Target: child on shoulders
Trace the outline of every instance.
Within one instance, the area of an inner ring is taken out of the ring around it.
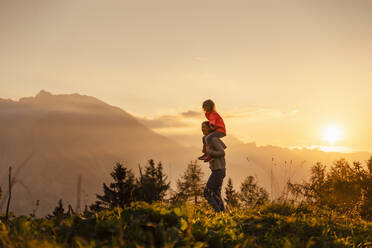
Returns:
[[[226,136],[226,130],[224,122],[220,115],[216,112],[215,105],[213,101],[209,99],[205,101],[204,100],[202,107],[205,113],[206,118],[209,120],[210,126],[214,131],[209,134],[205,136],[203,136],[203,150],[202,150],[204,154],[197,159],[202,160],[204,160],[204,162],[208,162],[212,160],[211,156],[206,154],[206,146],[208,146],[214,137],[221,138],[225,136]]]

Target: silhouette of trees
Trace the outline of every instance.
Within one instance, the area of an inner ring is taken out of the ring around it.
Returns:
[[[55,208],[52,213],[52,215],[48,215],[49,218],[56,217],[65,217],[65,211],[63,205],[62,200],[61,198],[58,202],[58,204]]]
[[[139,179],[137,179],[136,192],[136,200],[140,200],[145,201],[151,203],[154,201],[161,201],[165,198],[166,193],[170,186],[170,182],[167,182],[167,177],[163,173],[163,167],[161,162],[159,162],[156,167],[154,160],[150,159],[148,162],[148,166],[145,168],[145,172],[143,175],[141,167],[139,167],[140,175]]]
[[[319,206],[326,204],[327,203],[323,201],[329,201],[327,196],[330,193],[327,188],[326,183],[326,166],[319,162],[311,168],[311,173],[310,182],[305,182],[301,184],[297,184],[289,182],[287,184],[289,191],[294,197],[296,199],[300,201],[305,201],[312,204],[319,204]]]
[[[361,185],[361,173],[363,173],[360,163],[354,162],[352,167],[344,158],[334,162],[334,164],[327,173],[326,168],[322,163],[315,164],[312,168],[310,181],[302,184],[293,184],[289,183],[289,190],[296,195],[301,195],[306,202],[320,206],[325,206],[345,212],[355,208],[361,199],[361,194],[362,190]]]
[[[325,165],[318,163],[312,167],[310,182],[305,182],[301,184],[288,183],[289,190],[294,197],[301,197],[301,201],[312,204],[316,204],[320,207],[327,207],[343,213],[353,214],[351,213],[359,213],[364,219],[372,219],[372,156],[363,167],[360,162],[354,162],[351,164],[344,159],[336,160],[327,172]]]
[[[117,206],[123,208],[130,205],[131,202],[136,201],[144,201],[151,203],[154,201],[159,201],[163,200],[166,193],[169,188],[170,184],[167,180],[167,176],[164,175],[163,171],[163,167],[160,161],[155,167],[155,163],[152,159],[148,161],[148,166],[145,167],[145,171],[143,174],[141,167],[139,167],[140,173],[140,177],[136,179],[134,175],[130,169],[128,169],[121,164],[117,163],[110,175],[115,181],[108,186],[104,182],[103,187],[103,195],[95,194],[98,200],[90,206],[90,209],[94,211],[98,211],[102,209],[111,209]]]
[[[68,208],[68,209],[66,213],[65,214],[65,210],[63,206],[63,202],[61,198],[58,202],[58,204],[53,211],[52,214],[47,215],[46,218],[48,219],[52,219],[52,218],[61,220],[62,219],[68,217],[75,213],[74,212],[71,205],[69,203]]]
[[[176,198],[185,200],[189,200],[189,199],[193,200],[195,204],[197,204],[199,198],[203,199],[203,192],[205,184],[203,180],[204,173],[202,172],[200,164],[197,163],[197,161],[190,161],[186,170],[184,174],[181,178],[177,180],[177,192],[174,198]]]
[[[94,204],[90,206],[90,209],[94,211],[98,211],[102,209],[110,209],[118,206],[124,208],[125,206],[129,206],[130,203],[136,199],[134,193],[136,190],[135,178],[131,170],[128,169],[118,162],[110,174],[115,181],[108,186],[103,182],[103,195],[95,194],[98,199]]]
[[[362,169],[359,162],[354,162],[352,167],[344,158],[340,160],[336,161],[327,174],[325,186],[327,192],[329,205],[334,208],[338,208],[344,212],[352,210],[357,206],[361,199],[362,193],[361,183],[360,179],[360,174]]]
[[[233,187],[232,180],[233,179],[229,178],[227,186],[225,188],[225,197],[224,199],[228,207],[232,208],[237,207],[239,207],[239,194]]]
[[[294,198],[313,206],[329,208],[347,214],[358,214],[365,219],[372,220],[372,156],[364,166],[359,162],[350,163],[344,159],[336,160],[329,169],[321,163],[316,163],[311,169],[310,182],[296,183],[287,182],[288,190]],[[90,206],[90,210],[97,211],[104,209],[111,209],[117,206],[123,208],[130,205],[132,201],[144,201],[151,203],[158,201],[164,201],[166,194],[170,187],[167,177],[163,172],[163,166],[160,161],[157,165],[151,158],[144,169],[139,167],[139,177],[135,178],[131,170],[119,163],[115,165],[113,170],[110,174],[114,181],[108,185],[103,184],[103,195],[97,195],[97,201]],[[264,188],[259,186],[255,177],[247,176],[241,185],[240,190],[236,192],[230,177],[225,188],[225,202],[230,208],[237,207],[251,208],[269,202],[269,194]],[[170,200],[172,202],[189,200],[196,204],[200,203],[203,198],[203,190],[205,186],[203,179],[204,174],[201,169],[201,165],[196,161],[190,161],[184,173],[177,181],[177,190],[175,194]],[[66,214],[61,199],[50,217],[62,217],[74,213],[70,204]],[[88,213],[86,206],[84,214]],[[0,187],[0,200],[2,195]]]
[[[245,208],[249,208],[254,207],[258,205],[262,205],[268,201],[269,197],[268,192],[263,188],[257,185],[257,183],[254,177],[252,176],[247,176],[241,185],[240,192],[239,196],[242,203]]]
[[[360,214],[363,218],[368,220],[372,220],[372,156],[367,162],[366,166],[367,168],[363,174],[362,175],[362,199],[360,207]]]

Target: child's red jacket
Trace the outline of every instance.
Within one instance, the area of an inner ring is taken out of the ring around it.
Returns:
[[[215,126],[216,127],[216,131],[218,131],[225,134],[226,136],[226,130],[224,122],[220,115],[215,111],[214,111],[207,113],[206,111],[205,115],[208,120],[209,120],[210,124]]]

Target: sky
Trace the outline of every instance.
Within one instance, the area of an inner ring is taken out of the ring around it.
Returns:
[[[33,96],[43,89],[55,94],[78,93],[96,97],[112,105],[118,106],[139,118],[148,126],[158,132],[188,144],[200,142],[200,122],[204,119],[200,104],[207,98],[216,101],[217,110],[225,120],[228,135],[234,136],[244,142],[255,142],[259,145],[276,145],[284,147],[314,147],[342,149],[346,151],[372,151],[372,125],[370,92],[372,88],[372,1],[364,0],[245,0],[241,1],[179,0],[136,1],[114,0],[0,0],[0,98],[17,100],[25,96]],[[332,133],[338,137],[328,138]]]

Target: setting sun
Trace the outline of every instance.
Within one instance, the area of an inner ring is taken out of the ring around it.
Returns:
[[[325,126],[323,136],[323,140],[327,141],[332,144],[342,139],[342,131],[340,127],[335,125],[331,125],[326,127]]]

